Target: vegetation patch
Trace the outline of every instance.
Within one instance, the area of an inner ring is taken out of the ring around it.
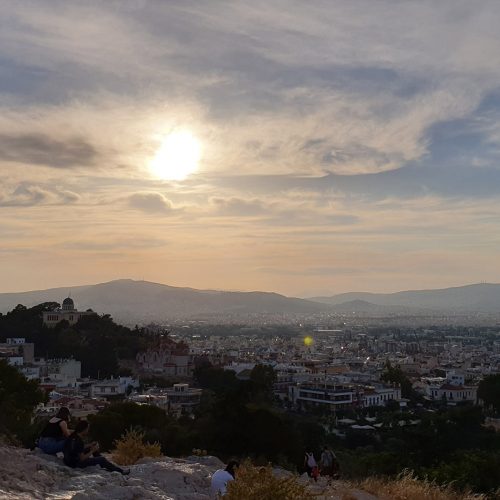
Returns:
[[[136,430],[130,429],[120,439],[115,442],[115,448],[112,453],[113,460],[120,465],[132,465],[142,458],[147,457],[157,457],[161,456],[161,447],[159,443],[154,443],[152,444],[144,442],[144,433]]]
[[[282,477],[275,476],[271,466],[257,467],[246,461],[238,469],[236,475],[236,481],[233,481],[228,484],[228,492],[224,498],[228,500],[303,500],[310,498],[305,486],[298,482],[296,476]]]

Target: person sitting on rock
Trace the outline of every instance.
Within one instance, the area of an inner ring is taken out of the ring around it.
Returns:
[[[75,430],[67,439],[64,446],[64,463],[68,466],[74,468],[83,468],[97,465],[111,472],[115,471],[125,475],[129,474],[131,470],[124,470],[109,461],[104,457],[99,454],[99,445],[96,441],[85,447],[83,439],[89,432],[89,423],[83,419],[76,425]]]
[[[72,431],[67,427],[70,420],[70,410],[66,407],[61,407],[55,416],[50,419],[41,433],[38,442],[38,447],[45,453],[54,455],[63,451],[64,444],[67,437],[69,437]]]
[[[229,482],[235,480],[235,474],[236,470],[239,466],[238,462],[233,460],[228,463],[225,469],[220,469],[215,472],[212,476],[211,483],[211,498],[219,498],[223,496],[227,493],[227,486]]]

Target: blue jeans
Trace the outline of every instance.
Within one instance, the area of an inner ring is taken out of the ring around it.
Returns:
[[[58,453],[63,451],[64,444],[66,439],[57,439],[50,437],[41,437],[38,442],[38,446],[44,453],[54,455]]]

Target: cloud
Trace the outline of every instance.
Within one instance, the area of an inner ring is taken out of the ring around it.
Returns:
[[[21,183],[13,191],[7,194],[0,194],[0,207],[28,207],[42,205],[67,205],[77,203],[80,199],[80,195],[71,191],[61,190],[56,187],[51,187],[29,184],[31,183]]]
[[[128,201],[129,207],[149,213],[172,213],[174,210],[172,203],[164,196],[160,193],[154,192],[139,192],[129,196]]]
[[[29,134],[7,135],[9,134],[0,134],[0,160],[31,165],[41,165],[58,168],[69,168],[94,164],[98,158],[98,154],[94,147],[81,138],[57,139],[46,135],[33,133]]]
[[[500,50],[500,41],[494,21],[500,12],[496,2],[456,6],[454,1],[412,3],[339,1],[332,5],[319,2],[311,6],[293,0],[268,3],[261,1],[228,3],[215,0],[204,4],[189,2],[139,2],[132,7],[118,3],[89,2],[84,5],[61,2],[57,10],[47,8],[45,3],[16,2],[7,9],[11,21],[0,34],[0,53],[10,64],[9,102],[25,107],[27,102],[56,103],[60,112],[77,102],[81,109],[90,99],[98,102],[91,107],[93,127],[103,129],[100,139],[128,159],[127,168],[148,155],[152,116],[157,115],[158,123],[182,121],[198,129],[206,142],[203,169],[219,171],[319,174],[325,170],[343,174],[373,173],[396,169],[426,156],[431,145],[426,134],[429,128],[444,121],[466,118],[478,108],[484,96],[499,86],[500,69],[490,63]],[[112,122],[126,133],[117,135],[106,131],[107,104],[118,96],[129,97],[127,113]],[[35,89],[20,85],[27,74],[39,82]],[[90,136],[81,139],[96,148]],[[321,138],[314,148],[303,147]],[[35,160],[46,162],[45,156],[35,155]],[[132,131],[134,122],[145,126]],[[21,25],[26,36],[17,35]],[[473,28],[475,37],[466,36]]]

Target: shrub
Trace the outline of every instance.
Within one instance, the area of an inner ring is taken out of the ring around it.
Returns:
[[[144,457],[157,457],[161,456],[161,448],[159,443],[144,443],[144,434],[136,430],[130,429],[119,440],[115,441],[115,448],[112,453],[113,460],[120,465],[133,465],[140,459]]]
[[[299,484],[295,476],[285,477],[276,477],[273,473],[271,465],[264,467],[255,467],[249,462],[244,462],[238,469],[236,473],[236,481],[231,481],[228,485],[228,491],[224,498],[228,500],[304,500],[311,497],[306,492],[306,486]]]
[[[440,486],[433,482],[417,479],[411,471],[406,470],[393,480],[376,477],[369,477],[360,484],[360,488],[377,496],[382,499],[401,500],[485,500],[487,496],[467,492],[459,492],[453,489],[450,485],[446,486]]]

